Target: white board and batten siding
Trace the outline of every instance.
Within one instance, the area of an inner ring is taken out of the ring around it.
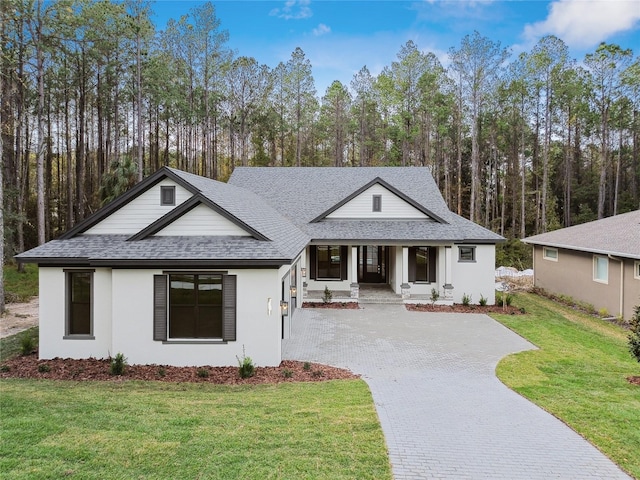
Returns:
[[[249,233],[222,215],[205,205],[200,204],[155,234],[157,236],[250,236]]]
[[[328,215],[326,218],[333,219],[377,218],[393,219],[391,218],[404,219],[414,218],[417,219],[424,219],[428,216],[380,184],[375,184],[346,203]],[[374,195],[381,195],[381,211],[377,212],[373,212],[373,199]]]
[[[84,234],[111,234],[130,235],[135,234],[166,214],[190,198],[194,195],[186,189],[169,179],[164,179],[89,229]],[[169,206],[161,205],[161,186],[175,186],[175,205]]]

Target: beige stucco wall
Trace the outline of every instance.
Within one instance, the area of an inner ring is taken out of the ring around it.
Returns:
[[[624,291],[621,300],[621,262],[613,259],[608,259],[608,279],[606,283],[593,280],[593,254],[589,253],[562,249],[558,249],[558,256],[557,261],[550,260],[543,258],[543,247],[534,245],[534,276],[535,286],[553,293],[566,295],[574,299],[593,305],[597,310],[606,309],[609,315],[616,316],[621,315],[628,320],[632,314],[634,306],[640,302],[640,280],[634,278],[633,270],[635,261],[628,259],[624,261],[624,276],[622,282],[624,286]]]

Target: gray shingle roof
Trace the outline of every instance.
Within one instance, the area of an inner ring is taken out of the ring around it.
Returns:
[[[500,242],[504,238],[449,211],[428,168],[424,167],[367,167],[353,168],[331,167],[238,167],[232,175],[228,183],[253,191],[280,211],[314,240],[328,239],[337,240],[436,240],[461,242],[467,241]],[[441,223],[430,220],[418,220],[396,221],[379,220],[357,221],[325,220],[315,223],[310,222],[356,191],[378,178],[381,179],[446,222]]]
[[[526,243],[583,251],[593,253],[609,254],[627,258],[640,259],[640,209],[632,212],[618,215],[533,236],[522,239]]]

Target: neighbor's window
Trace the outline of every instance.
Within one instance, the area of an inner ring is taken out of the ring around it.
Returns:
[[[375,212],[381,212],[382,210],[382,196],[380,195],[373,195],[373,202],[372,211]]]
[[[223,322],[222,305],[222,275],[216,274],[171,274],[169,281],[169,338],[222,338]]]
[[[635,261],[634,266],[634,278],[636,279],[640,279],[640,261]]]
[[[67,314],[66,325],[66,336],[81,336],[86,337],[92,335],[92,323],[93,275],[93,271],[88,271],[66,271],[66,310]]]
[[[317,246],[317,279],[341,279],[341,246]]]
[[[605,283],[608,283],[608,258],[603,256],[593,256],[593,277],[594,281]]]
[[[459,258],[459,262],[474,262],[476,259],[476,246],[458,246]]]
[[[175,186],[161,186],[161,206],[171,206],[175,205]]]
[[[558,250],[555,248],[543,247],[543,258],[547,260],[556,261],[558,261]]]

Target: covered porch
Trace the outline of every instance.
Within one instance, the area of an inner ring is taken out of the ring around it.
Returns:
[[[317,245],[312,244],[307,247],[302,259],[303,300],[315,301],[322,299],[326,287],[332,292],[332,301],[358,301],[362,303],[391,303],[395,300],[400,301],[432,301],[432,290],[436,291],[441,302],[451,303],[453,299],[452,264],[452,245],[398,245],[386,244]]]

